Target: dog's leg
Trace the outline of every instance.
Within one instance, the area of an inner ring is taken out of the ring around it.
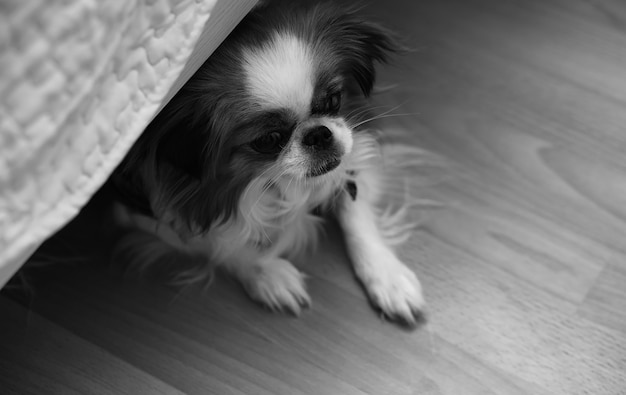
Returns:
[[[249,260],[242,260],[244,254],[240,252],[236,261],[231,261],[226,264],[226,269],[240,281],[251,298],[274,310],[287,311],[297,315],[301,312],[301,309],[309,306],[311,302],[305,286],[305,276],[287,260],[272,256],[260,256],[250,250],[248,256]]]
[[[423,311],[425,304],[423,299],[421,285],[417,277],[396,255],[386,243],[379,230],[375,211],[373,207],[374,201],[377,197],[371,189],[376,185],[368,185],[367,178],[364,184],[360,183],[358,191],[355,185],[348,185],[348,189],[340,198],[337,213],[338,220],[344,232],[347,247],[356,275],[362,283],[366,290],[372,303],[384,313],[389,318],[399,320],[409,325],[413,326],[424,319]]]

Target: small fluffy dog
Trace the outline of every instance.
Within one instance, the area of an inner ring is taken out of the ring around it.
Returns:
[[[140,270],[149,269],[168,259],[175,282],[191,283],[208,279],[214,266],[221,265],[241,282],[251,298],[273,309],[290,311],[296,314],[310,303],[302,273],[291,263],[296,255],[316,243],[323,217],[333,214],[342,228],[354,270],[373,303],[387,316],[412,325],[420,319],[424,305],[421,286],[415,274],[401,262],[391,248],[396,238],[407,229],[399,211],[392,212],[383,196],[388,184],[401,182],[388,171],[389,164],[402,161],[380,146],[374,134],[359,127],[363,101],[372,91],[375,78],[375,63],[386,62],[390,53],[402,50],[387,30],[359,18],[354,10],[329,3],[297,6],[286,3],[260,5],[250,13],[148,127],[113,176],[121,197],[116,216],[125,224],[143,232],[122,239],[119,249],[134,252],[133,265]]]

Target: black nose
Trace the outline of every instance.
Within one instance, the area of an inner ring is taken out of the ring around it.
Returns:
[[[329,128],[320,125],[313,128],[308,131],[303,138],[302,143],[306,146],[318,149],[325,149],[329,148],[332,144],[333,140],[333,135]]]

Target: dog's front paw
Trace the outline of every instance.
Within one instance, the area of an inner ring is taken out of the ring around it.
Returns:
[[[244,285],[248,293],[252,299],[261,303],[273,310],[277,310],[282,311],[286,310],[296,315],[300,314],[302,308],[310,306],[310,298],[306,290],[304,278],[305,276],[299,271],[287,260],[277,258],[275,259],[255,266],[250,268],[251,272],[244,281]]]
[[[393,320],[413,327],[425,320],[424,310],[425,306],[421,285],[415,273],[406,266],[395,257],[385,256],[385,265],[374,265],[358,274],[373,304],[382,311],[385,316]]]

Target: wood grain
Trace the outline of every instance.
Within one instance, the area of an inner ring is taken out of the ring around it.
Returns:
[[[190,289],[180,292],[163,286],[122,279],[103,264],[105,252],[96,234],[99,201],[58,237],[65,249],[96,255],[83,265],[57,265],[30,273],[34,294],[8,293],[0,299],[0,393],[64,393],[315,394],[444,394],[448,395],[521,394],[626,394],[626,23],[626,3],[615,0],[423,0],[418,2],[388,1],[374,2],[366,11],[398,30],[416,50],[381,72],[381,85],[397,84],[395,88],[376,97],[377,103],[404,115],[380,120],[380,126],[407,131],[403,138],[426,149],[439,158],[436,164],[415,169],[416,191],[425,201],[437,202],[413,212],[423,225],[399,252],[421,277],[429,304],[429,324],[410,333],[381,320],[370,307],[351,273],[338,230],[331,223],[321,248],[302,262],[314,306],[298,319],[269,313],[248,300],[235,282],[221,276],[208,290]]]

